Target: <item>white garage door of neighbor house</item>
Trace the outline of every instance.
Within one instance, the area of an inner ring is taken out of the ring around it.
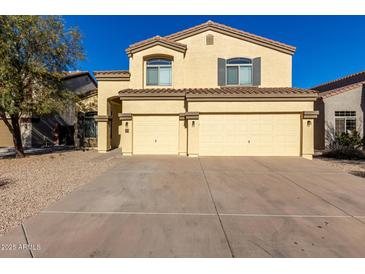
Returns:
[[[178,144],[179,124],[179,120],[178,116],[133,116],[133,154],[178,154]]]
[[[199,129],[199,155],[206,156],[300,156],[300,114],[258,114],[210,115],[206,114],[199,117],[200,128]]]

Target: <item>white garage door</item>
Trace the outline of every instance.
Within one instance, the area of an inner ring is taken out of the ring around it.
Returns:
[[[210,115],[200,115],[199,142],[199,155],[206,156],[295,156],[299,156],[300,152],[300,114],[260,114]]]
[[[133,154],[178,154],[178,125],[179,120],[178,116],[133,116]]]

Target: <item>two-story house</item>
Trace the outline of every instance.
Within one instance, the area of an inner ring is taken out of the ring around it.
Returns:
[[[311,159],[313,154],[313,126],[317,113],[313,107],[317,95],[314,91],[292,87],[292,57],[295,51],[294,47],[220,24],[209,21],[200,25],[163,37],[157,36],[134,44],[126,49],[129,59],[129,71],[98,71],[93,73],[98,81],[98,151],[103,152],[119,147],[123,155],[142,154],[163,154],[197,156],[300,156]]]

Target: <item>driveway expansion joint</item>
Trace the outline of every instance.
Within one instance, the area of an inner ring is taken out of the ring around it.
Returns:
[[[22,223],[21,225],[22,231],[24,235],[26,242],[26,244],[29,246],[30,245],[27,234],[24,224]],[[28,248],[31,258],[35,258],[34,254],[33,253],[31,248]]]
[[[225,230],[219,213],[212,194],[207,178],[200,159],[199,157],[199,161],[200,167],[202,171],[204,178],[205,181],[208,189],[209,194],[215,209],[216,214],[219,220],[220,224],[221,227],[226,241],[231,254],[232,259],[233,258],[235,257],[233,251],[233,250],[229,241],[227,234]]]
[[[365,224],[365,222],[361,220],[361,219],[357,217],[359,216],[355,216],[347,212],[341,208],[332,203],[321,196],[313,192],[297,183],[291,179],[287,176],[283,174],[278,174],[281,176],[286,179],[293,184],[294,184],[304,190],[317,197],[323,201],[327,203],[332,206],[341,211],[348,216],[363,224]]]

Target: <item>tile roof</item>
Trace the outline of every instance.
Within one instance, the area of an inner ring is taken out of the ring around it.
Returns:
[[[62,79],[64,80],[68,80],[69,79],[86,75],[92,80],[95,85],[96,86],[97,86],[97,82],[95,80],[88,71],[66,71],[62,73],[64,74],[64,75]]]
[[[126,70],[110,70],[108,71],[95,71],[93,72],[96,79],[99,80],[129,80],[130,76],[130,72]]]
[[[197,32],[201,32],[207,29],[211,29],[217,31],[221,31],[226,34],[230,33],[239,35],[243,38],[247,38],[251,40],[261,42],[275,46],[286,50],[293,53],[295,52],[296,48],[293,46],[260,36],[244,31],[230,27],[226,25],[209,20],[209,21],[185,30],[166,36],[164,37],[172,40],[177,41],[186,37],[189,37]]]
[[[175,96],[198,97],[267,97],[317,97],[317,92],[312,90],[297,88],[291,88],[287,87],[279,88],[270,88],[248,87],[223,87],[219,88],[195,88],[177,89],[169,88],[147,89],[125,89],[120,91],[119,95],[123,97],[134,96]]]
[[[329,82],[323,83],[325,84],[318,85],[312,88],[314,90],[321,92],[327,91],[355,84],[360,83],[365,81],[365,71],[364,71],[345,76]]]
[[[184,53],[186,51],[187,47],[186,45],[163,37],[157,36],[153,37],[131,45],[126,49],[126,51],[129,57],[130,56],[135,53],[145,49],[148,48],[158,45],[164,46]]]
[[[204,23],[178,32],[164,37],[157,36],[146,40],[133,44],[126,49],[127,54],[130,55],[137,51],[153,46],[159,43],[166,46],[170,46],[176,49],[181,50],[186,50],[186,45],[177,42],[180,40],[205,31],[210,30],[218,32],[227,35],[240,39],[245,40],[262,45],[284,52],[291,54],[294,54],[296,48],[292,46],[273,40],[240,30],[218,23],[212,21],[208,21]]]
[[[360,81],[362,82],[359,82],[345,86],[338,88],[321,92],[318,93],[318,96],[321,98],[326,98],[343,93],[354,89],[355,88],[359,87],[363,85],[365,85],[365,81]]]

